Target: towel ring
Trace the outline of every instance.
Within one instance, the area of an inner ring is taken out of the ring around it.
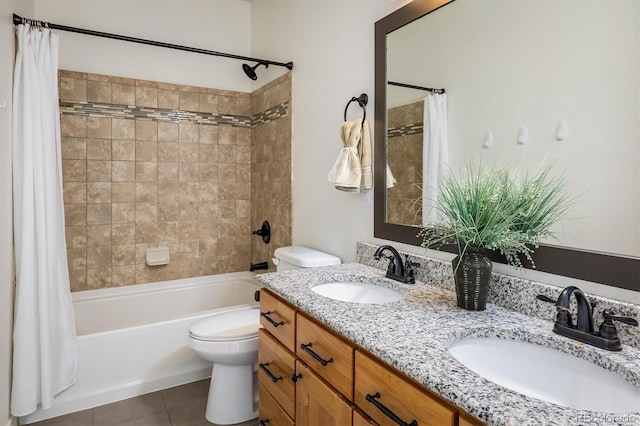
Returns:
[[[363,93],[358,97],[352,97],[350,101],[347,104],[345,108],[344,115],[344,120],[346,123],[347,119],[347,112],[349,105],[353,102],[357,102],[363,110],[363,117],[361,126],[363,126],[366,118],[366,108],[365,108],[368,102],[368,98],[367,94]]]

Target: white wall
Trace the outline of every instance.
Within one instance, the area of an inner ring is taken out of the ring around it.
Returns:
[[[11,418],[10,413],[11,366],[12,348],[12,330],[14,285],[12,215],[11,145],[12,135],[12,92],[13,70],[15,55],[14,47],[15,31],[12,21],[12,14],[33,14],[33,0],[2,0],[0,4],[0,106],[6,101],[6,110],[0,110],[0,425],[18,424],[16,420]]]
[[[90,0],[35,0],[35,18],[63,25],[164,42],[249,57],[250,49],[250,3],[246,1],[230,0]],[[59,31],[60,39],[60,68],[79,71],[166,82],[247,92],[251,90],[251,82],[242,71],[242,61],[67,32]]]
[[[327,179],[327,173],[334,163],[342,144],[338,133],[346,104],[353,97],[366,92],[370,98],[366,114],[373,128],[374,104],[374,23],[408,1],[367,0],[252,0],[252,53],[257,56],[277,57],[294,61],[292,80],[292,205],[292,243],[321,249],[337,255],[344,261],[355,261],[355,241],[373,241],[373,195],[370,190],[362,194],[352,194],[335,190]],[[259,73],[269,80],[283,71],[274,67]],[[361,111],[352,103],[348,113],[348,119],[354,119],[361,116]]]

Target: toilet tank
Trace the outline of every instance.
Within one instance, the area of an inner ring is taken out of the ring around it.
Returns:
[[[297,269],[335,265],[341,264],[340,258],[327,253],[301,246],[288,246],[275,249],[273,261],[276,266],[278,272]]]

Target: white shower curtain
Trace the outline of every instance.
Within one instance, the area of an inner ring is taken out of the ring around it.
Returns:
[[[52,405],[54,396],[74,383],[76,371],[76,339],[66,255],[62,185],[60,125],[57,88],[58,38],[47,29],[32,28],[28,25],[17,25],[18,48],[15,67],[13,102],[13,169],[14,231],[16,274],[16,293],[13,340],[13,378],[11,400],[11,413],[15,416],[24,416],[36,410],[39,402],[46,409]]]
[[[422,198],[422,225],[438,220],[437,210],[433,208],[437,202],[438,185],[442,171],[448,164],[448,143],[447,120],[447,94],[431,94],[424,99],[423,142],[423,175]]]

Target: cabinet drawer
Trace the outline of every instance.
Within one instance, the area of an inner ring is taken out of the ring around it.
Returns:
[[[266,389],[260,384],[259,389],[260,406],[259,413],[259,424],[265,424],[269,426],[295,426],[293,421],[278,404]]]
[[[382,410],[387,409],[400,420],[410,425],[415,419],[418,425],[432,425],[436,426],[456,424],[457,411],[446,405],[415,384],[395,372],[388,366],[364,354],[360,351],[356,351],[355,358],[355,404],[381,426],[397,426],[398,421],[394,421],[390,415],[385,414]]]
[[[359,409],[354,410],[353,419],[353,426],[378,426],[378,425]]]
[[[298,426],[351,426],[354,407],[339,393],[320,378],[307,366],[298,360],[296,363],[296,374],[300,376],[296,384],[296,411],[295,424]]]
[[[297,323],[297,334],[296,355],[314,370],[321,377],[333,385],[336,389],[350,400],[353,400],[353,371],[354,347],[342,339],[302,315],[298,314]]]
[[[261,292],[260,313],[260,321],[262,326],[268,331],[290,351],[295,352],[295,310],[288,304],[278,298],[267,290],[262,288]]]
[[[461,411],[459,414],[459,426],[486,426],[486,424],[472,416]]]
[[[259,363],[258,376],[259,383],[266,388],[273,397],[277,400],[288,415],[293,418],[294,412],[295,385],[292,379],[295,369],[295,358],[293,354],[286,349],[273,337],[263,329],[260,329],[259,334],[258,363]]]

